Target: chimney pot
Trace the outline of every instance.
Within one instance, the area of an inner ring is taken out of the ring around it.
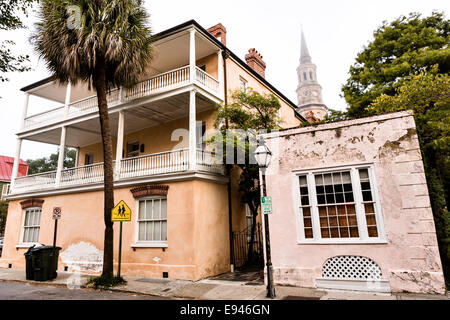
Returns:
[[[264,78],[265,78],[266,63],[263,60],[263,56],[254,48],[250,48],[248,53],[245,57],[246,63],[254,70]]]

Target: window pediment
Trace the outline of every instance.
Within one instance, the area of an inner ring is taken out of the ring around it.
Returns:
[[[152,184],[148,185],[145,185],[134,188],[130,190],[133,195],[134,198],[140,198],[148,196],[167,196],[169,186],[165,185],[159,185]]]
[[[28,200],[27,200],[20,202],[22,209],[25,209],[33,207],[42,207],[44,200],[40,199],[30,199]]]

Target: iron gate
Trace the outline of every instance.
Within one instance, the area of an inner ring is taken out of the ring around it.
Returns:
[[[233,240],[233,255],[234,264],[235,268],[240,268],[252,266],[257,266],[263,268],[264,264],[263,247],[261,228],[260,222],[255,227],[255,231],[253,243],[251,243],[251,228],[248,228],[243,231],[239,232],[232,232]],[[252,245],[253,250],[253,254],[249,262],[249,250]]]

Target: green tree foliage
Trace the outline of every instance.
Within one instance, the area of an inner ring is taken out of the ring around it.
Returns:
[[[275,130],[280,129],[278,113],[281,107],[280,103],[276,96],[272,94],[268,95],[263,95],[250,88],[245,92],[240,90],[232,92],[231,97],[232,102],[227,105],[220,105],[217,113],[216,128],[221,124],[227,124],[221,127],[222,138],[221,142],[225,145],[223,154],[225,161],[229,153],[232,152],[235,159],[233,167],[239,170],[240,174],[239,183],[239,191],[241,195],[241,201],[248,206],[252,214],[253,220],[250,244],[253,243],[255,234],[256,220],[260,203],[259,168],[254,160],[253,153],[256,148],[256,134],[268,132]],[[249,261],[252,262],[253,256],[253,246],[249,245]],[[244,161],[238,161],[237,156],[240,153],[246,156]],[[233,129],[235,134],[229,134]]]
[[[46,63],[48,68],[60,82],[65,83],[69,81],[74,84],[83,81],[96,90],[102,141],[104,164],[104,220],[105,226],[103,276],[113,276],[113,223],[111,219],[111,211],[114,206],[114,187],[112,142],[107,99],[107,93],[109,89],[119,86],[130,87],[137,83],[152,60],[152,41],[149,24],[149,16],[139,0],[41,0],[38,12],[39,22],[35,24],[36,29],[31,39],[40,56]]]
[[[24,26],[19,16],[20,11],[21,12],[26,15],[29,9],[36,0],[0,0],[0,30],[13,30],[25,27]],[[29,55],[15,55],[11,52],[11,48],[15,43],[10,40],[5,40],[0,42],[0,81],[1,83],[9,80],[1,74],[8,72],[23,72],[31,69],[23,64],[29,60]]]
[[[390,23],[384,22],[374,33],[374,39],[357,55],[356,62],[350,69],[350,77],[342,88],[345,99],[349,105],[348,114],[352,117],[358,117],[366,115],[365,109],[381,94],[395,95],[395,85],[411,74],[417,75],[424,71],[428,71],[437,64],[438,73],[448,73],[450,69],[450,22],[445,17],[443,13],[434,12],[431,16],[423,18],[417,13],[412,13],[407,16],[403,16]]]
[[[28,175],[47,172],[52,171],[56,171],[58,162],[59,152],[50,155],[49,157],[45,157],[33,160],[30,159],[26,161],[28,164]],[[64,168],[71,168],[75,167],[76,154],[76,150],[71,148],[66,148],[65,152],[64,163]]]
[[[396,94],[392,96],[384,94],[376,98],[374,103],[366,109],[368,114],[377,114],[405,110],[413,110],[422,153],[427,181],[435,222],[441,256],[447,281],[450,279],[450,213],[448,209],[450,205],[450,78],[448,74],[436,74],[437,66],[429,73],[422,73],[405,78],[396,88]]]

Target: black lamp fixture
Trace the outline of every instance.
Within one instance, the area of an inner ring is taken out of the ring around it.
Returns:
[[[267,167],[269,166],[272,155],[271,151],[266,145],[262,136],[259,140],[259,145],[254,153],[255,157],[262,174],[262,193],[265,198],[267,196],[266,191],[266,181],[265,176]],[[273,273],[271,259],[270,239],[269,230],[269,223],[268,216],[266,213],[264,217],[265,243],[266,253],[267,281],[267,297],[272,299],[275,298],[275,289],[273,283]]]

